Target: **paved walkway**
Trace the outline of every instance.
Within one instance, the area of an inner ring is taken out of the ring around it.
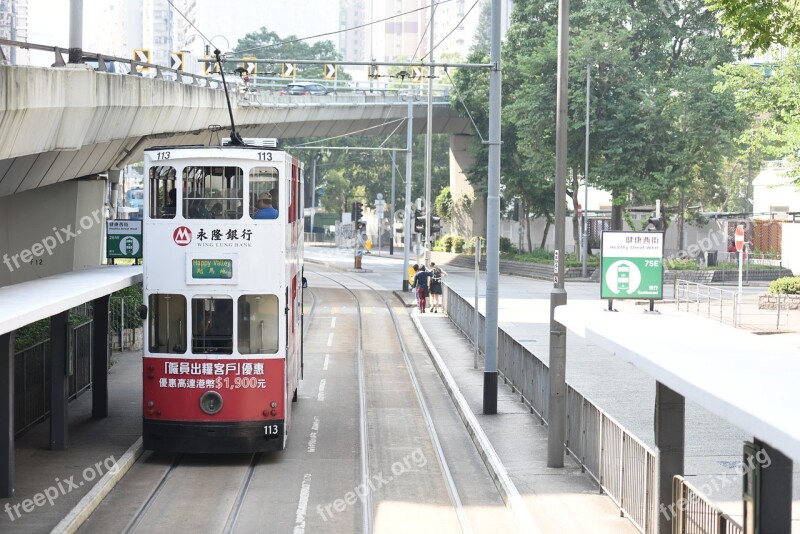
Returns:
[[[12,498],[0,500],[0,532],[7,534],[15,533],[50,532],[92,491],[99,491],[98,483],[105,477],[108,481],[119,470],[125,453],[141,437],[141,351],[112,354],[114,363],[109,374],[109,416],[103,419],[91,419],[91,391],[87,391],[69,405],[69,424],[68,449],[64,451],[52,451],[48,449],[49,427],[47,420],[31,429],[16,441],[15,492]]]

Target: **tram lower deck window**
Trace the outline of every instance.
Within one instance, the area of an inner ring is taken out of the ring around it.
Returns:
[[[228,297],[194,297],[192,301],[192,352],[196,354],[232,354],[233,342],[233,300]]]
[[[160,353],[183,354],[186,350],[186,300],[184,296],[179,294],[150,294],[149,299],[148,327],[149,349],[150,353]]]
[[[278,296],[266,294],[264,295],[244,295],[238,298],[238,349],[240,354],[272,354],[277,353],[279,344],[279,315]]]

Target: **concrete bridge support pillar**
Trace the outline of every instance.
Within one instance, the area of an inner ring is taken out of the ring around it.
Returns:
[[[474,163],[474,158],[470,150],[474,139],[473,135],[452,134],[450,138],[450,188],[455,211],[450,230],[454,234],[468,237],[476,235],[486,236],[486,194],[482,191],[475,191],[467,178],[466,172]],[[466,197],[472,200],[471,206],[465,206],[462,201]]]
[[[108,182],[110,186],[110,205],[111,209],[110,218],[114,219],[118,218],[118,209],[120,185],[123,171],[120,169],[112,169],[107,172],[108,178]]]

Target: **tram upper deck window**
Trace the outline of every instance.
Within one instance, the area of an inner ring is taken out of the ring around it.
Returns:
[[[170,166],[152,166],[149,171],[149,189],[150,193],[148,209],[149,218],[166,218],[171,219],[176,216],[176,170]]]
[[[183,185],[184,189],[183,212],[185,217],[191,219],[241,219],[243,211],[243,170],[237,167],[203,166],[190,166],[183,169]]]
[[[149,299],[148,327],[149,349],[150,353],[160,353],[183,354],[186,350],[186,300],[184,296],[179,294],[150,294]]]
[[[278,297],[274,295],[243,295],[238,298],[238,349],[240,354],[272,354],[277,353],[279,344],[279,326]]]
[[[226,297],[197,297],[192,299],[192,352],[196,354],[232,354],[233,340],[233,299]]]
[[[250,175],[250,182],[249,201],[250,215],[255,219],[277,219],[280,209],[279,202],[279,178],[278,169],[271,167],[256,167],[251,170]],[[268,202],[271,206],[267,206]]]

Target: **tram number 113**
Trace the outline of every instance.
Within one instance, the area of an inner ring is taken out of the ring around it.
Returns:
[[[279,431],[279,429],[278,425],[273,424],[271,425],[265,425],[264,428],[265,432],[265,436],[274,436],[278,435]]]

